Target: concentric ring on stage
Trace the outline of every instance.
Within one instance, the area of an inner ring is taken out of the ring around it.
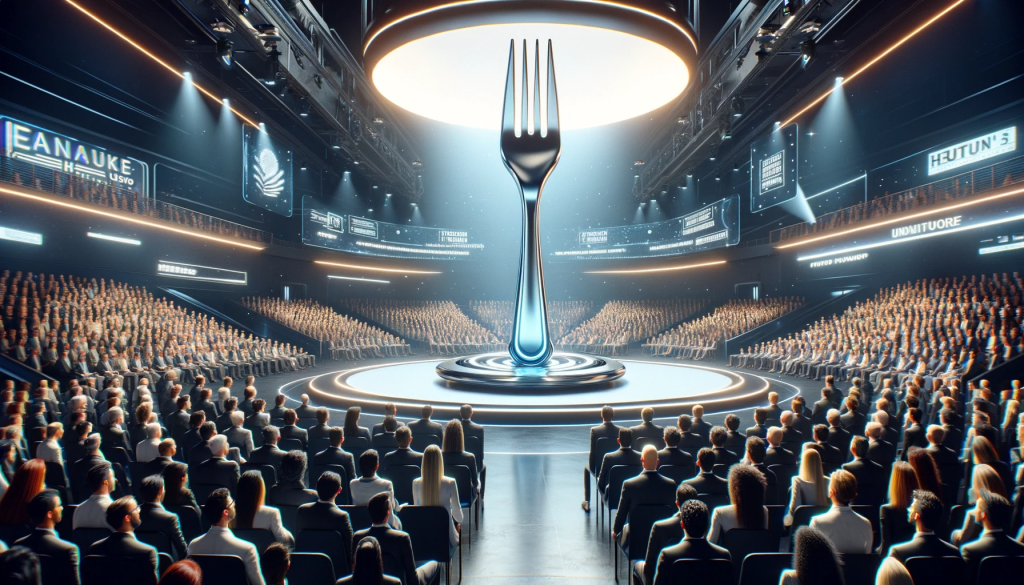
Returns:
[[[593,420],[605,404],[615,407],[619,418],[637,418],[642,407],[653,406],[663,417],[669,410],[676,414],[686,407],[701,403],[708,413],[745,408],[764,403],[772,383],[755,374],[687,363],[637,360],[620,360],[627,364],[627,375],[616,381],[579,387],[556,388],[504,387],[448,383],[438,377],[434,370],[439,360],[431,359],[359,366],[323,374],[284,385],[280,391],[293,397],[308,392],[315,404],[340,409],[358,406],[373,414],[379,412],[385,402],[397,404],[400,418],[417,417],[423,404],[434,406],[438,420],[457,415],[460,405],[467,403],[474,405],[474,419],[487,423],[534,424],[572,424]]]
[[[493,352],[448,360],[436,366],[435,371],[442,379],[461,384],[492,386],[521,389],[528,387],[532,390],[543,388],[553,389],[582,388],[595,384],[605,384],[621,378],[625,372],[625,368],[618,360],[585,354],[555,352],[545,365],[534,367],[522,366],[516,363],[508,352]]]

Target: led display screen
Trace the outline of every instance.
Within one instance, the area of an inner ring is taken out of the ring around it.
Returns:
[[[243,198],[249,203],[287,217],[292,216],[293,202],[293,178],[292,151],[284,144],[271,138],[268,133],[245,125],[243,137]]]
[[[757,213],[793,199],[797,196],[798,158],[798,125],[794,123],[774,131],[766,136],[753,142],[751,146],[751,211]]]
[[[180,278],[190,280],[242,285],[247,284],[247,273],[243,271],[237,271],[228,269],[196,265],[163,260],[158,262],[156,272],[160,276]]]

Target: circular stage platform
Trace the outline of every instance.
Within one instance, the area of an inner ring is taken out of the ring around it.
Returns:
[[[337,409],[359,406],[367,413],[378,414],[385,402],[397,404],[400,418],[418,418],[421,405],[430,404],[434,407],[436,421],[456,416],[462,404],[473,404],[475,420],[485,423],[534,424],[575,424],[598,421],[600,408],[607,404],[616,408],[616,418],[638,418],[642,407],[651,406],[660,409],[659,416],[674,416],[696,404],[703,405],[707,413],[746,408],[765,403],[773,382],[755,374],[687,363],[620,359],[626,368],[626,375],[613,382],[567,387],[515,388],[452,382],[441,379],[434,370],[442,360],[432,359],[359,366],[338,370],[285,384],[279,391],[294,399],[303,393],[310,394],[312,404]]]

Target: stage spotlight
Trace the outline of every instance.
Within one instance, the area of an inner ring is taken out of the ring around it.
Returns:
[[[844,81],[844,77],[840,76],[839,76],[835,78],[835,83],[838,87],[838,85],[842,85]]]
[[[228,97],[227,99],[226,97],[222,99],[222,104],[227,107],[230,107],[230,103]]]
[[[811,60],[815,57],[816,51],[816,42],[812,39],[808,39],[800,42],[800,48],[802,60],[802,64],[805,68]]]
[[[183,78],[187,81],[191,82],[192,80],[192,76],[191,72],[187,71],[183,71]]]
[[[743,100],[738,97],[734,97],[731,101],[731,105],[732,117],[737,118],[741,117],[743,115],[744,107]]]
[[[739,172],[739,165],[734,163],[733,172]]]
[[[301,172],[302,171],[306,171],[307,169],[306,163],[302,163],[300,167]]]
[[[266,85],[272,86],[276,84],[277,78],[279,73],[280,63],[279,59],[281,54],[276,47],[273,47],[268,55],[268,59],[265,64],[265,69],[263,81]]]
[[[300,103],[299,112],[300,117],[308,117],[310,109],[310,104],[304,98]]]
[[[233,58],[233,47],[231,42],[224,38],[217,39],[216,48],[216,52],[217,58],[221,65],[228,69],[232,68]]]

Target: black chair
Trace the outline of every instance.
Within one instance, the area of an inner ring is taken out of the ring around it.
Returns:
[[[421,471],[419,467],[408,465],[400,465],[390,467],[385,470],[385,475],[392,483],[396,500],[401,504],[410,504],[414,503],[413,490],[413,481],[420,477]]]
[[[158,574],[161,578],[166,571],[174,562],[172,556],[166,553],[160,552],[158,555]]]
[[[202,571],[202,585],[248,585],[245,566],[241,558],[231,555],[189,555],[189,559],[197,563]]]
[[[262,477],[266,489],[268,489],[277,483],[276,469],[271,465],[267,464],[245,463],[240,466],[240,473],[243,474],[248,471],[259,471]]]
[[[447,509],[440,506],[404,506],[401,513],[403,531],[409,534],[415,556],[416,565],[431,560],[437,562],[445,567],[449,580],[451,576],[451,562],[458,549],[461,564],[461,547],[453,547],[450,543],[449,533],[450,517]]]
[[[828,506],[817,506],[803,505],[797,507],[793,514],[793,519],[791,527],[794,533],[799,526],[808,526],[812,517],[826,512],[831,508]]]
[[[310,466],[310,485],[315,486],[317,481],[324,473],[329,471],[338,474],[341,480],[342,490],[340,494],[336,497],[335,502],[338,505],[346,505],[351,504],[351,492],[349,486],[349,481],[354,478],[349,478],[347,470],[343,466],[336,464],[322,464]]]
[[[767,470],[765,474],[767,485],[765,493],[765,505],[776,505],[781,504],[779,496],[778,479],[772,471]]]
[[[733,565],[735,582],[739,582],[741,574],[743,560],[750,554],[757,553],[777,553],[779,548],[779,538],[773,538],[771,531],[764,529],[730,529],[723,534],[719,545],[728,550],[736,561]]]
[[[193,494],[198,505],[202,506],[205,505],[208,498],[215,490],[225,487],[217,484],[209,484],[198,483],[190,485]]]
[[[881,542],[881,537],[880,514],[879,507],[870,505],[852,505],[851,509],[871,522],[873,534],[873,540],[872,549],[877,548]],[[902,542],[905,540],[899,540],[898,542]],[[913,537],[913,533],[909,536]]]
[[[296,530],[296,523],[297,513],[299,506],[285,505],[277,505],[281,515],[282,525],[288,530],[294,533]]]
[[[769,530],[775,538],[781,539],[785,529],[784,522],[785,516],[788,511],[788,506],[784,505],[767,505],[769,516]]]
[[[347,575],[351,572],[348,555],[346,551],[347,545],[351,547],[351,543],[345,543],[341,534],[332,530],[299,530],[295,537],[295,552],[321,553],[329,557],[332,563],[334,573],[339,577]]]
[[[116,581],[141,585],[155,585],[157,581],[157,572],[160,566],[154,567],[147,562],[131,557],[95,555],[86,555],[81,558],[80,565],[80,572],[82,585],[107,585],[111,582],[112,572],[116,571]]]
[[[632,566],[632,561],[644,559],[647,548],[653,523],[670,517],[677,512],[675,506],[665,505],[640,505],[630,509],[628,517],[628,538],[624,539],[620,536],[620,540],[614,553],[615,557],[615,575],[618,576],[618,563],[619,551],[625,556],[627,569]]]
[[[663,475],[670,478],[678,484],[695,476],[695,468],[691,466],[667,465],[663,465],[658,468],[658,472]]]
[[[296,422],[296,426],[300,428],[308,430],[310,428],[318,424],[317,418],[299,418]]]
[[[71,535],[73,528],[73,516],[79,504],[66,504],[63,511],[62,518],[55,528],[61,539],[70,541]],[[9,543],[14,541],[5,541]],[[1,536],[0,540],[4,540]]]
[[[428,446],[432,445],[441,446],[441,439],[437,435],[429,434],[423,435],[414,435],[412,439],[411,446],[412,449],[419,452],[423,452]]]
[[[307,445],[307,454],[311,460],[312,456],[325,450],[330,446],[330,441],[328,437],[315,437],[309,439]]]
[[[30,534],[33,529],[27,525],[19,524],[4,524],[0,526],[0,540],[6,543],[10,546],[17,540]]]
[[[178,506],[166,505],[164,509],[177,515],[184,539],[187,543],[201,535],[205,532],[202,520],[198,512],[193,508],[189,506]]]
[[[472,474],[468,466],[460,465],[455,465],[445,468],[445,475],[455,480],[460,502],[460,507],[469,510],[468,516],[462,525],[463,529],[462,535],[468,545],[471,540],[471,528],[473,517],[473,507],[476,502],[478,497],[475,492]]]
[[[371,527],[372,523],[368,513],[368,509],[366,506],[344,505],[339,505],[340,508],[348,513],[352,527],[354,532]]]
[[[776,477],[779,496],[786,491],[792,483],[792,478],[796,476],[799,472],[799,466],[795,464],[779,464],[769,466],[768,470],[772,472]]]
[[[274,535],[270,530],[264,529],[233,529],[232,532],[238,538],[244,540],[253,544],[261,556],[276,540]]]
[[[782,572],[792,567],[793,559],[793,553],[753,553],[746,556],[742,561],[739,581],[739,585],[778,585]]]
[[[719,477],[724,479],[728,479],[728,472],[730,466],[723,464],[714,464],[712,470],[713,474]]]
[[[945,534],[941,536],[947,540],[953,531],[959,529],[963,526],[967,511],[967,507],[963,505],[954,505],[949,512],[948,526],[946,528]]]
[[[354,437],[350,438],[346,437],[343,446],[353,457],[354,461],[358,461],[360,455],[364,452],[369,449],[369,441],[364,437]]]
[[[638,451],[642,451],[645,446],[653,446],[657,449],[660,450],[665,448],[664,440],[657,437],[642,437],[635,440],[633,448]]]
[[[72,535],[71,541],[78,546],[80,551],[88,551],[89,547],[93,544],[108,537],[113,531],[103,528],[77,528],[72,531]]]
[[[159,553],[163,553],[172,554],[172,547],[169,536],[165,533],[161,532],[147,531],[135,531],[135,536],[138,541],[148,544],[156,548]]]
[[[724,576],[733,575],[732,562],[724,559],[701,560],[693,559],[681,559],[674,562],[672,566],[671,579],[667,582],[671,585],[690,585],[694,583],[719,583]]]
[[[729,505],[731,503],[729,494],[698,494],[697,499],[703,502],[708,508],[709,512],[713,511],[717,507]]]
[[[50,461],[46,462],[45,483],[48,488],[58,490],[61,495],[63,503],[67,504],[70,500],[70,494],[68,490],[69,484],[63,465],[59,463]]]
[[[991,556],[982,559],[980,564],[978,573],[974,582],[981,584],[987,584],[1003,582],[1007,576],[1016,575],[1019,580],[1024,574],[1024,557]]]
[[[911,557],[906,560],[905,565],[915,583],[964,583],[969,581],[967,573],[967,565],[961,557]],[[1003,575],[1003,580],[1008,575]],[[846,585],[855,585],[849,583]]]
[[[314,584],[327,584],[334,583],[336,575],[346,575],[342,573],[337,573],[330,558],[324,554],[316,552],[293,552],[290,556],[290,566],[287,573],[287,577],[291,583]]]
[[[466,436],[464,439],[464,449],[474,455],[477,465],[478,471],[483,468],[484,453],[481,438],[474,436]]]
[[[877,572],[882,559],[880,556],[873,554],[843,554],[841,557],[845,585],[874,585]]]
[[[117,499],[121,497],[132,495],[131,491],[132,487],[125,470],[126,468],[117,462],[112,462],[111,467],[114,473],[116,484],[114,492],[110,494],[112,499]]]
[[[295,450],[302,451],[304,450],[300,439],[294,438],[288,437],[290,438],[280,438],[278,444],[278,448],[286,452]]]
[[[610,523],[612,519],[611,511],[617,509],[621,497],[622,484],[627,480],[638,475],[643,471],[643,467],[639,465],[617,465],[612,467],[609,473],[609,479],[602,497],[605,508],[608,512]]]

